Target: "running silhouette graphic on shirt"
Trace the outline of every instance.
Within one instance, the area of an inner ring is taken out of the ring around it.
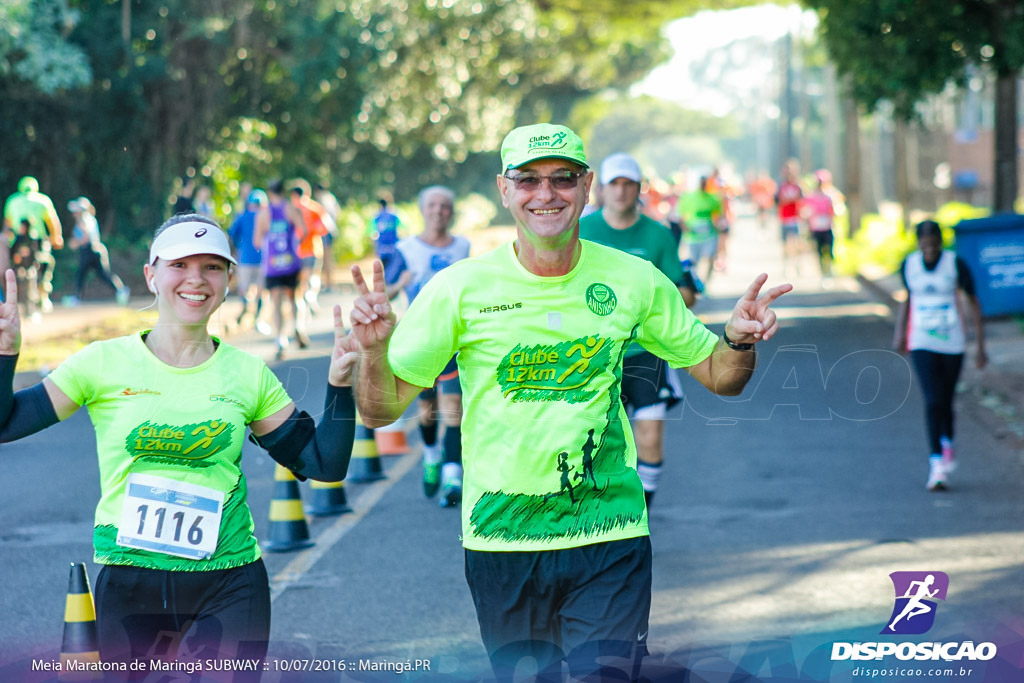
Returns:
[[[510,402],[560,402],[573,404],[591,400],[601,392],[597,380],[611,372],[612,382],[600,399],[604,407],[603,419],[592,428],[582,425],[579,432],[568,422],[564,431],[539,433],[538,446],[548,453],[548,469],[536,472],[546,491],[534,493],[487,491],[473,505],[469,521],[478,537],[514,542],[544,541],[559,538],[583,538],[635,525],[643,518],[644,510],[632,504],[643,492],[634,468],[626,464],[627,443],[620,396],[622,354],[637,333],[635,328],[627,338],[616,342],[596,334],[551,345],[516,344],[498,365],[494,376],[504,398]]]
[[[895,572],[890,575],[894,585],[896,597],[892,614],[886,627],[880,633],[887,634],[902,634],[906,635],[923,634],[933,626],[937,605],[936,600],[945,600],[949,579],[944,572],[928,571],[930,572]]]
[[[576,501],[573,492],[574,487],[571,483],[569,474],[575,467],[567,463],[568,453],[564,451],[558,454],[557,468],[561,475],[561,486],[559,494],[567,490],[569,494],[570,502],[575,503]]]
[[[595,488],[597,484],[594,474],[593,461],[592,455],[597,447],[594,441],[594,429],[589,429],[587,440],[582,448],[582,472],[577,472],[574,476],[582,482],[589,479]]]

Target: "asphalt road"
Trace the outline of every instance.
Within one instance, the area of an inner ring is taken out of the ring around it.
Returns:
[[[949,493],[928,493],[921,399],[906,360],[886,350],[892,333],[887,311],[851,280],[840,279],[827,291],[806,274],[795,293],[778,302],[785,322],[778,338],[761,346],[758,373],[741,398],[715,398],[684,377],[688,400],[673,410],[667,426],[667,465],[651,516],[654,557],[654,594],[646,674],[655,680],[683,680],[683,667],[690,668],[689,680],[730,681],[739,669],[764,680],[850,681],[857,662],[830,662],[833,642],[877,640],[894,607],[893,571],[945,572],[950,588],[927,635],[903,637],[910,640],[996,642],[1000,653],[993,661],[956,663],[972,673],[928,680],[1022,681],[1024,502],[1019,490],[1023,466],[979,423],[960,412],[960,466]],[[489,673],[464,575],[457,513],[421,496],[417,455],[384,457],[387,480],[346,487],[353,514],[310,520],[316,546],[301,552],[265,555],[274,586],[270,681],[404,680],[396,673],[359,670],[360,661],[392,667],[420,664],[405,680],[486,680]],[[0,514],[0,681],[45,680],[48,675],[30,672],[32,660],[58,660],[69,562],[91,560],[91,514],[99,490],[92,429],[84,412],[21,443],[2,445],[4,500]],[[738,234],[728,274],[717,274],[697,312],[718,331],[739,291],[761,263],[769,237],[752,231]],[[327,359],[314,353],[275,366],[301,408],[318,413]],[[266,537],[274,463],[249,443],[244,458],[258,537]],[[330,338],[323,333],[313,340],[326,350]],[[880,676],[876,680],[918,680]]]

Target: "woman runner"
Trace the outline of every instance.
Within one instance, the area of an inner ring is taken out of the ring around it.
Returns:
[[[266,656],[270,622],[270,590],[246,497],[246,481],[239,466],[245,427],[273,459],[300,477],[336,482],[346,474],[353,439],[354,407],[349,385],[355,346],[343,332],[340,307],[335,307],[335,340],[328,377],[324,415],[319,424],[299,410],[263,361],[228,345],[208,332],[209,320],[226,298],[233,259],[225,233],[214,220],[193,213],[172,217],[157,231],[144,272],[148,287],[155,295],[159,317],[153,329],[115,339],[95,342],[68,358],[38,385],[13,393],[12,382],[21,342],[14,272],[5,271],[8,301],[0,306],[0,443],[22,438],[68,418],[84,404],[96,430],[101,488],[94,529],[95,562],[102,565],[96,584],[98,646],[103,662],[145,662],[144,670],[129,675],[145,679],[150,660],[262,659]]]

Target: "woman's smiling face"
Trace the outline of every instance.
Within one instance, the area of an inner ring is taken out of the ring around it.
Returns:
[[[198,254],[170,260],[157,259],[156,265],[146,267],[147,279],[157,294],[161,318],[170,314],[177,322],[188,323],[207,322],[212,314],[224,301],[229,282],[230,264],[222,257],[209,254]]]

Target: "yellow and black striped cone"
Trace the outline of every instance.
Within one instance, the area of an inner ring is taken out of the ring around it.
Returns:
[[[66,601],[63,636],[60,654],[61,668],[58,681],[76,681],[99,680],[104,675],[98,670],[93,671],[81,666],[99,662],[95,607],[84,563],[71,563]]]
[[[313,545],[302,506],[298,482],[290,471],[280,465],[275,466],[275,489],[270,509],[269,539],[262,546],[270,552],[285,552],[305,548]]]
[[[323,482],[311,480],[311,487],[313,491],[312,505],[307,511],[314,516],[327,516],[343,514],[352,510],[347,503],[344,482]]]
[[[357,413],[353,448],[347,476],[348,481],[358,483],[367,483],[385,478],[374,434],[374,430],[365,426]]]

